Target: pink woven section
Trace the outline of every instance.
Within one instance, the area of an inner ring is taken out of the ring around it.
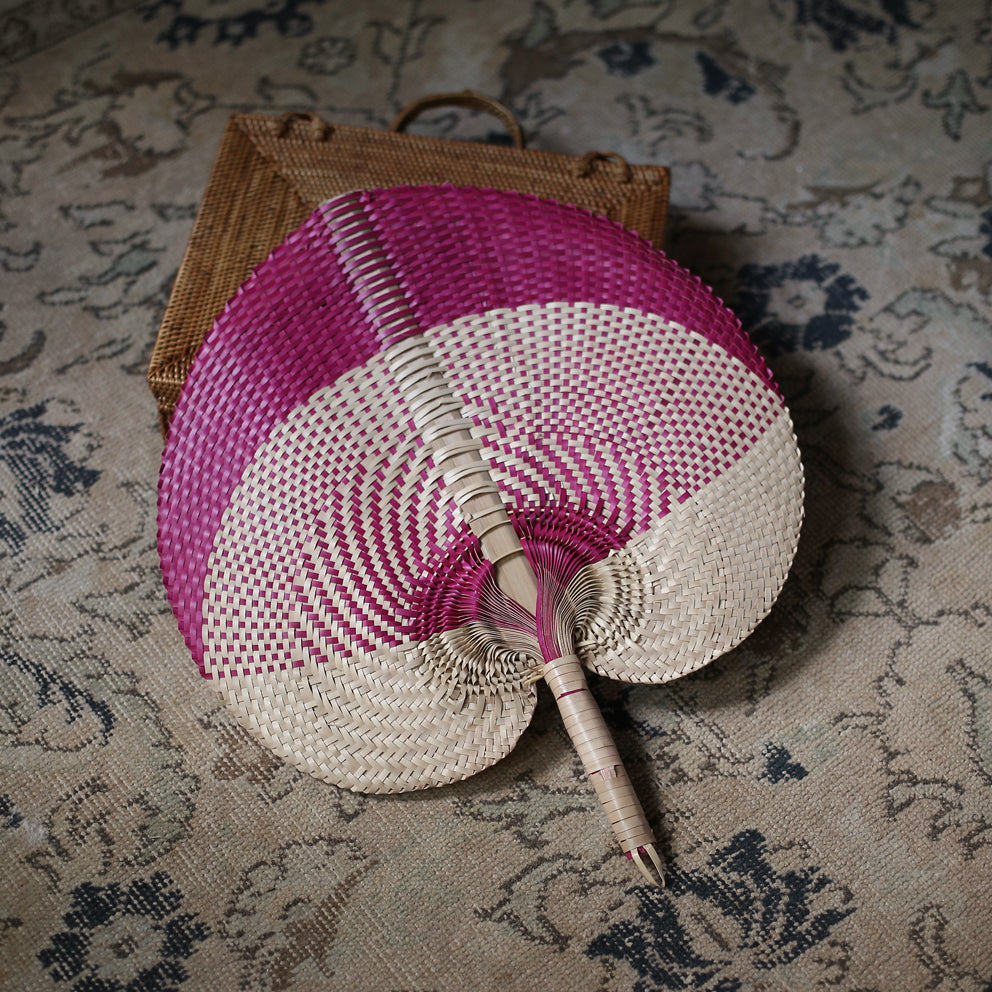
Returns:
[[[556,301],[614,304],[656,314],[700,332],[775,388],[769,369],[731,311],[699,279],[645,241],[615,223],[582,211],[521,195],[454,187],[402,187],[349,194],[361,201],[401,279],[401,285],[423,329],[449,322],[468,313]],[[437,279],[437,272],[461,271],[461,279]]]
[[[776,395],[768,369],[731,314],[700,281],[634,235],[612,223],[577,210],[521,195],[446,187],[411,187],[349,194],[320,209],[263,264],[217,320],[187,380],[167,441],[160,486],[159,545],[169,597],[188,645],[203,671],[202,606],[208,560],[223,513],[246,467],[272,430],[306,399],[403,337],[473,314],[558,301],[616,305],[655,314],[696,331],[752,371]],[[680,499],[720,468],[679,454],[680,446],[706,448],[705,429],[688,422],[680,435],[654,440],[676,452],[669,462],[685,475],[673,488]],[[643,488],[607,459],[597,470],[578,468],[564,459],[554,462],[556,473],[575,473],[576,492],[587,493],[596,481],[613,472],[616,506],[643,498]],[[657,495],[623,520],[613,508],[598,513],[601,540],[610,546],[619,539],[611,530],[634,527],[659,511]],[[465,616],[466,599],[461,593],[449,604],[433,603],[429,622],[408,620],[422,637]],[[366,259],[387,260],[394,284],[384,300],[366,276]],[[401,633],[384,619],[354,632],[358,644],[370,633],[392,642]],[[438,550],[408,565],[414,573],[446,551]],[[520,495],[516,508],[530,512],[541,502]],[[471,587],[480,589],[486,578],[469,565]],[[381,528],[369,536],[373,545],[393,540]],[[662,343],[657,360],[678,362],[678,354],[666,355]],[[406,581],[410,575],[384,577],[383,582]],[[737,455],[723,449],[720,464]],[[752,437],[758,425],[744,425]],[[368,229],[355,236],[355,224]],[[623,367],[611,371],[622,379]]]
[[[273,427],[312,393],[368,359],[381,348],[346,280],[330,245],[324,219],[316,212],[261,265],[219,316],[203,344],[185,384],[170,425],[159,484],[159,550],[166,587],[182,633],[202,669],[200,607],[209,554],[222,514],[247,463]]]

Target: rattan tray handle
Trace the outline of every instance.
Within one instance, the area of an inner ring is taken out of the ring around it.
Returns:
[[[398,114],[391,124],[391,131],[402,132],[410,122],[426,110],[444,106],[454,106],[487,112],[499,119],[504,125],[511,136],[515,147],[522,149],[526,146],[523,131],[511,110],[495,99],[470,90],[458,92],[425,96],[413,102]]]

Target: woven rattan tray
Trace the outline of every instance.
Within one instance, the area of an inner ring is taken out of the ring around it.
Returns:
[[[194,357],[214,319],[255,267],[325,199],[351,190],[390,186],[449,183],[525,192],[579,206],[617,221],[659,245],[668,207],[669,171],[662,166],[630,165],[616,155],[593,152],[575,156],[524,149],[522,133],[511,112],[495,101],[473,92],[430,96],[405,108],[388,131],[326,123],[314,115],[293,113],[279,117],[240,113],[230,117],[155,344],[147,378],[158,404],[163,435]],[[486,110],[502,120],[514,141],[514,147],[424,137],[403,133],[403,129],[420,111],[445,104]]]

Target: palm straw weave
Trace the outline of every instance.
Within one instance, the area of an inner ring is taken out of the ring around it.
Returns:
[[[167,441],[160,486],[160,552],[170,600],[195,661],[249,730],[286,759],[335,785],[376,794],[450,783],[490,766],[509,752],[532,717],[536,681],[546,677],[624,851],[651,877],[657,858],[653,837],[585,682],[583,667],[623,681],[664,682],[704,665],[743,639],[771,608],[792,562],[802,517],[802,470],[790,418],[769,371],[731,313],[697,279],[621,226],[572,207],[513,193],[446,186],[393,188],[347,194],[324,204],[259,267],[215,323],[185,384]]]

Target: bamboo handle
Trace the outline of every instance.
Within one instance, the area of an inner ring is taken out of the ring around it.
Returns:
[[[663,869],[653,833],[627,774],[603,717],[589,689],[578,656],[571,654],[546,662],[544,676],[558,704],[564,723],[625,855],[632,860],[647,879],[654,884],[664,885]]]

